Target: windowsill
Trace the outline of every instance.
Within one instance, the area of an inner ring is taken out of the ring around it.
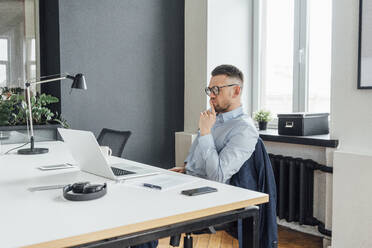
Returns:
[[[275,142],[288,143],[294,144],[309,145],[315,146],[326,147],[337,148],[338,144],[338,140],[332,139],[330,139],[330,135],[328,134],[321,135],[305,136],[295,136],[279,135],[277,129],[268,129],[264,131],[259,131],[259,134],[262,140],[267,141]]]

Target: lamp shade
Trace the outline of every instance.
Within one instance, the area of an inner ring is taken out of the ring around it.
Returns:
[[[73,78],[73,82],[71,86],[71,88],[78,89],[88,90],[87,89],[87,87],[84,75],[80,73],[76,74]]]

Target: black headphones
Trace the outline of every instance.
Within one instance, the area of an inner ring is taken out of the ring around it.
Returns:
[[[85,201],[97,199],[103,196],[107,193],[107,187],[106,183],[102,184],[91,184],[88,182],[81,182],[77,183],[71,184],[65,186],[63,189],[63,195],[65,199],[72,201]]]

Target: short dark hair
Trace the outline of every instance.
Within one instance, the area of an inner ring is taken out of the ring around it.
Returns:
[[[242,84],[243,82],[243,73],[236,67],[232,65],[224,64],[216,67],[211,73],[212,76],[222,75],[226,75],[231,78],[235,78],[241,81]]]

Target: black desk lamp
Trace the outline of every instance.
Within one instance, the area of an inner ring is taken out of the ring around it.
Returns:
[[[58,77],[59,78],[40,80],[42,81],[30,82],[26,81],[25,85],[27,92],[27,99],[29,116],[30,124],[30,131],[31,135],[30,140],[30,148],[20,149],[18,150],[18,154],[28,155],[37,154],[41,154],[46,153],[50,150],[47,148],[35,148],[34,145],[34,134],[33,129],[32,112],[30,96],[30,86],[33,85],[51,82],[65,79],[69,79],[73,80],[73,82],[71,86],[71,89],[81,89],[86,90],[87,88],[85,78],[83,74],[79,73],[74,76],[69,75]]]

